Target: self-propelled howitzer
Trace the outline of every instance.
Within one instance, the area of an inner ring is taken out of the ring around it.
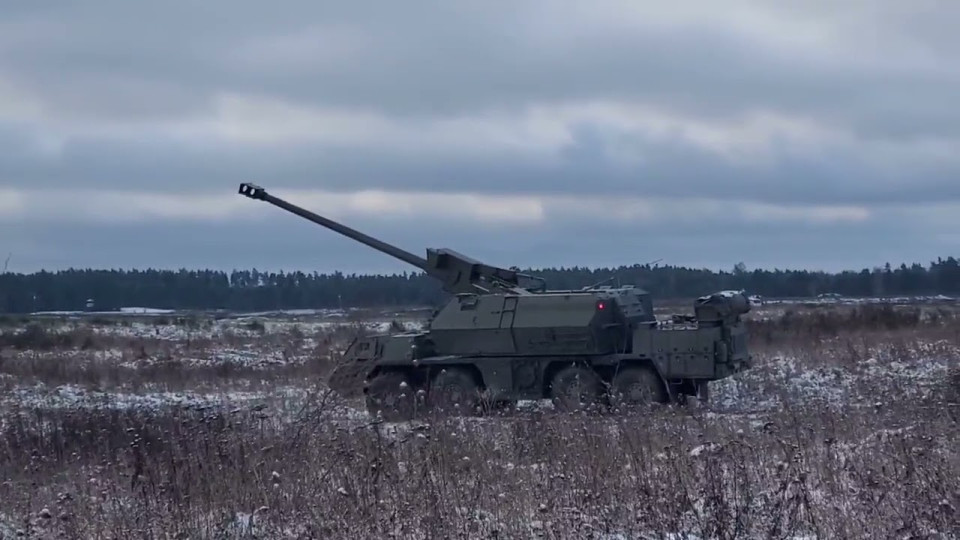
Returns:
[[[579,290],[548,290],[542,280],[516,271],[487,265],[448,249],[427,249],[426,259],[268,194],[261,186],[241,183],[240,194],[272,204],[410,264],[441,282],[451,298],[437,310],[423,331],[356,338],[345,352],[347,362],[365,365],[364,392],[369,412],[393,419],[409,418],[419,411],[441,410],[467,413],[524,400],[549,399],[562,409],[602,406],[619,408],[681,400],[694,395],[706,399],[708,383],[749,368],[750,360],[742,317],[751,307],[743,292],[723,291],[696,299],[693,315],[677,315],[663,322],[656,319],[649,293],[636,287],[590,287]],[[523,287],[522,281],[538,282],[536,287]]]

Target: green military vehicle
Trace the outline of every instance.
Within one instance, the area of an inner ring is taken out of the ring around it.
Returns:
[[[750,311],[750,302],[741,291],[720,291],[695,300],[693,315],[674,315],[662,322],[655,317],[649,293],[633,286],[593,286],[578,290],[548,290],[543,280],[517,271],[487,265],[448,249],[428,249],[425,259],[268,194],[262,187],[246,183],[240,185],[240,194],[272,204],[406,262],[440,281],[451,298],[433,314],[424,331],[359,337],[345,351],[345,361],[367,366],[364,392],[368,411],[390,420],[407,419],[426,411],[471,414],[529,400],[550,399],[561,411],[601,407],[619,410],[654,403],[682,402],[690,395],[706,400],[708,383],[750,368],[746,331],[741,316]]]

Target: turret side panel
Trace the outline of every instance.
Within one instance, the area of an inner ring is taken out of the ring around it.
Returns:
[[[552,327],[581,328],[588,328],[598,312],[597,304],[598,300],[594,295],[588,294],[581,295],[535,295],[518,297],[517,313],[514,319],[513,328],[518,329]]]
[[[515,301],[512,296],[494,295],[473,296],[469,295],[452,299],[437,315],[431,326],[431,336],[437,350],[441,354],[474,355],[506,355],[515,353],[514,337],[509,326],[513,316]],[[503,321],[506,321],[506,326],[502,328]]]
[[[431,326],[431,335],[439,354],[486,355],[576,355],[615,352],[622,327],[603,328],[603,324],[617,321],[616,310],[609,306],[605,309],[598,309],[599,299],[591,294],[540,294],[527,296],[501,295],[463,296],[454,299],[440,311]]]
[[[615,352],[616,334],[621,329],[602,329],[603,322],[613,322],[617,316],[610,305],[604,310],[598,309],[598,299],[592,294],[576,295],[540,295],[519,297],[513,324],[513,333],[519,354],[540,355],[547,354],[568,355],[597,354]]]

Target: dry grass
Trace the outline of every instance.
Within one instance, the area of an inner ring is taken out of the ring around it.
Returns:
[[[172,411],[162,413],[94,411],[60,413],[19,410],[3,431],[0,451],[6,480],[1,487],[5,512],[24,533],[76,538],[179,537],[339,538],[526,537],[536,533],[562,538],[687,532],[702,538],[855,538],[928,537],[935,532],[957,534],[960,462],[956,417],[921,406],[881,410],[873,417],[808,407],[785,410],[757,422],[669,410],[640,417],[596,418],[526,415],[474,423],[442,419],[401,432],[380,426],[347,426],[322,398],[291,421],[266,412]]]
[[[350,326],[306,333],[296,325],[273,332],[266,332],[262,321],[256,320],[242,322],[219,332],[211,331],[211,321],[168,321],[160,319],[154,328],[139,328],[137,332],[130,331],[130,321],[93,320],[87,323],[48,321],[28,321],[25,325],[0,328],[0,388],[4,380],[22,385],[73,385],[98,391],[222,391],[297,382],[310,384],[328,377],[337,357],[337,348],[357,331]]]
[[[959,370],[922,378],[929,357],[957,370],[959,322],[950,314],[937,318],[879,311],[802,310],[789,315],[790,325],[775,319],[753,322],[759,364],[748,383],[730,381],[719,397],[778,399],[775,406],[736,413],[736,409],[665,408],[625,417],[564,415],[533,411],[486,419],[437,419],[410,425],[381,425],[345,410],[342,397],[310,382],[318,376],[286,373],[283,366],[259,367],[261,375],[296,381],[314,392],[296,405],[228,403],[215,407],[124,408],[105,403],[98,407],[53,409],[13,403],[4,414],[0,434],[0,538],[20,533],[29,538],[614,538],[740,538],[954,538],[960,536],[960,449]],[[853,380],[862,383],[834,401],[790,391],[797,377],[812,378],[832,391]],[[35,373],[37,380],[77,382],[79,371],[53,374]],[[229,388],[234,374],[208,379]],[[789,359],[792,372],[773,370]],[[6,373],[28,376],[26,366]],[[163,368],[144,376],[163,378]]]

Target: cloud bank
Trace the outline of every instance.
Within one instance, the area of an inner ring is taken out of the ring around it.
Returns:
[[[441,244],[502,265],[613,265],[652,261],[725,268],[743,260],[748,266],[846,268],[934,259],[955,252],[960,213],[960,112],[952,103],[960,91],[960,71],[955,62],[960,6],[932,2],[704,1],[674,3],[603,0],[580,5],[521,0],[508,11],[482,2],[291,2],[279,8],[255,2],[133,3],[110,0],[87,6],[73,3],[13,4],[0,8],[0,248],[13,253],[12,270],[70,267],[242,267],[399,272],[406,268],[278,210],[235,194],[240,181],[253,181],[295,202],[416,250]]]

